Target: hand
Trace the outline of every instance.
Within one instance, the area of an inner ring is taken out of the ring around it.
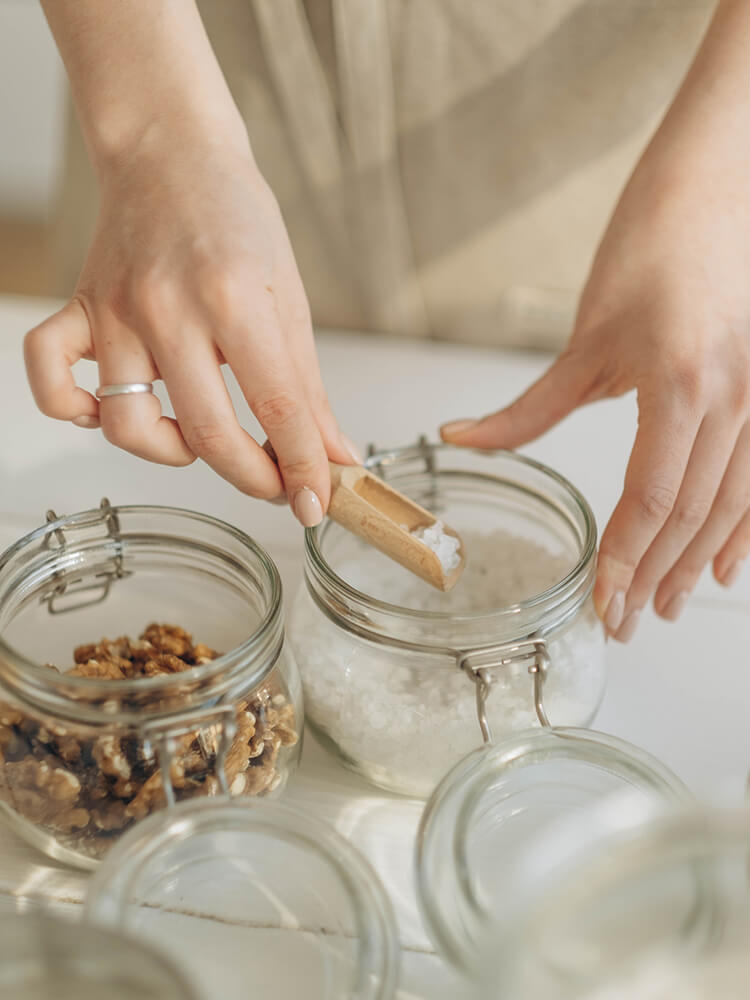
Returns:
[[[172,134],[155,138],[150,132],[134,152],[117,158],[100,171],[101,207],[97,230],[72,301],[26,336],[25,353],[28,377],[37,404],[44,414],[85,427],[99,427],[110,442],[146,460],[181,467],[200,457],[220,475],[248,495],[270,499],[286,494],[297,517],[305,526],[320,522],[331,492],[327,458],[346,464],[356,459],[338,428],[321,381],[307,301],[278,206],[255,164],[247,143],[226,135]],[[97,361],[100,384],[164,380],[177,420],[162,416],[158,399],[153,395],[119,396],[98,400],[75,385],[70,367],[82,357]],[[232,368],[249,406],[267,434],[279,464],[240,426],[219,368],[224,362]]]
[[[601,539],[594,600],[609,633],[624,641],[633,635],[640,611],[653,595],[657,613],[676,620],[705,565],[712,560],[715,579],[729,585],[750,551],[750,181],[745,169],[712,171],[704,162],[680,170],[657,150],[642,161],[621,200],[599,250],[582,298],[571,343],[545,375],[512,405],[477,422],[457,422],[442,428],[443,438],[455,444],[484,448],[514,448],[537,437],[574,409],[592,401],[637,390],[639,422],[621,498]]]

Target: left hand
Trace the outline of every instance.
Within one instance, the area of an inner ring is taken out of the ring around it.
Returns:
[[[544,376],[511,405],[478,421],[457,421],[442,428],[442,437],[454,444],[483,448],[514,448],[536,438],[578,406],[636,389],[640,419],[621,497],[602,537],[594,600],[608,633],[625,642],[633,635],[640,612],[653,595],[656,612],[671,621],[679,616],[705,565],[712,560],[715,579],[729,586],[750,550],[750,178],[744,166],[713,171],[703,162],[680,170],[657,150],[644,158],[623,195],[593,264],[569,345]]]

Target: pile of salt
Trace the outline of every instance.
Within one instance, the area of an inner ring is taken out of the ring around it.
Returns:
[[[456,537],[445,532],[443,522],[437,521],[432,525],[416,529],[409,533],[423,543],[436,554],[445,574],[457,568],[461,560],[459,552],[460,540]]]

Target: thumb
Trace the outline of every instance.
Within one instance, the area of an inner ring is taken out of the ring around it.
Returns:
[[[498,448],[511,449],[535,439],[561,420],[577,407],[586,401],[595,376],[591,364],[579,355],[565,351],[541,377],[510,405],[479,420],[460,420],[443,425],[440,430],[443,440],[462,446],[490,449]]]
[[[82,358],[92,358],[94,349],[87,315],[80,302],[74,299],[26,335],[24,342],[24,355],[28,381],[37,406],[45,415],[63,420],[81,421],[81,426],[98,426],[98,402],[91,394],[76,386],[72,370],[73,365]]]

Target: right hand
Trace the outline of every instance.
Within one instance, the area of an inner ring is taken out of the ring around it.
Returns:
[[[321,521],[331,492],[328,459],[348,465],[357,457],[337,427],[321,380],[307,301],[280,211],[244,140],[222,136],[170,136],[168,141],[145,139],[136,151],[100,169],[101,207],[95,235],[71,302],[26,335],[25,354],[29,383],[42,413],[86,427],[99,427],[111,443],[144,459],[181,467],[200,457],[220,475],[249,496],[271,499],[286,495],[297,518],[308,527]],[[100,384],[164,380],[177,420],[162,416],[157,396],[143,394],[97,399],[76,385],[70,367],[83,357],[98,362]],[[250,407],[266,433],[277,462],[239,424],[220,370],[221,363],[229,364]]]

